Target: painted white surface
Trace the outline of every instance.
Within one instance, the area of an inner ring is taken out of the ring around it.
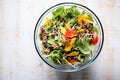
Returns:
[[[105,39],[104,46],[100,55],[95,62],[90,67],[78,72],[70,73],[66,73],[58,72],[52,69],[40,59],[34,47],[33,38],[33,34],[35,26],[36,23],[41,14],[47,9],[52,6],[58,3],[65,2],[64,0],[43,0],[45,1],[37,0],[0,0],[0,80],[85,80],[115,80],[119,80],[120,78],[119,76],[120,72],[120,57],[119,59],[120,53],[119,49],[120,47],[120,35],[120,5],[120,0],[66,0],[66,2],[76,2],[84,5],[88,7],[94,11],[97,14],[101,21],[103,25],[105,35]]]

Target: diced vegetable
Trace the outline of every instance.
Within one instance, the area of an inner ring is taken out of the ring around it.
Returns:
[[[80,53],[78,52],[74,51],[68,54],[66,55],[69,56],[76,56]]]
[[[70,28],[70,24],[66,23],[68,24],[65,24],[66,29],[69,29]]]
[[[73,59],[69,60],[70,64],[71,63],[77,62],[77,60]]]
[[[85,29],[83,29],[79,27],[78,26],[78,31],[83,32],[81,33],[85,32]]]
[[[57,43],[59,44],[57,45],[62,46],[62,43],[60,42]]]
[[[46,18],[46,24],[50,26],[52,26],[52,24],[50,20],[51,19]]]
[[[66,42],[65,49],[65,51],[70,51],[73,46],[74,46],[76,39],[77,38],[72,38],[71,40]]]
[[[78,16],[78,23],[81,25],[84,23],[82,22],[87,23],[92,23],[92,21],[90,21],[88,15],[84,15],[86,14]]]
[[[78,34],[78,32],[74,29],[68,29],[65,34],[65,39],[68,40],[69,40],[73,37],[77,36]]]
[[[91,44],[95,45],[98,41],[98,36],[96,32],[93,32],[93,37],[91,41]]]
[[[60,26],[61,33],[65,34],[66,30],[64,27]]]

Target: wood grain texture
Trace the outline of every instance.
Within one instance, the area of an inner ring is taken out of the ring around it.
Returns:
[[[3,47],[3,38],[2,34],[1,34],[3,30],[2,25],[2,1],[0,1],[0,14],[1,12],[0,17],[0,74],[1,74],[2,74],[2,59]],[[0,80],[2,76],[0,75],[0,76]]]
[[[34,47],[33,38],[33,34],[36,22],[40,16],[45,10],[54,5],[61,2],[66,2],[63,0],[58,0],[50,1],[46,0],[42,1],[38,0],[0,0],[0,80],[120,80],[120,75],[119,77],[120,71],[120,42],[120,0],[65,0],[68,2],[76,2],[84,5],[88,7],[95,12],[100,19],[102,23],[104,29],[105,39],[103,48],[99,56],[92,65],[85,69],[77,72],[67,73],[59,72],[53,69],[43,62],[38,55]]]

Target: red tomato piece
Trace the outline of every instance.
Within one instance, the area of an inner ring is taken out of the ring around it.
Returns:
[[[74,29],[67,29],[67,30],[65,34],[66,35],[64,35],[66,40],[70,40],[73,36],[74,37],[78,35],[78,32]]]
[[[95,45],[98,41],[98,36],[96,32],[93,32],[93,37],[91,41],[91,44]]]
[[[69,60],[70,64],[71,63],[77,62],[77,60],[73,59]]]

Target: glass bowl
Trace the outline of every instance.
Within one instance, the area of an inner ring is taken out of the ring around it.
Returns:
[[[48,9],[41,15],[36,24],[34,32],[34,42],[36,50],[38,54],[41,58],[43,61],[56,70],[64,72],[72,72],[81,70],[87,67],[93,62],[94,62],[100,53],[103,46],[104,38],[104,34],[103,30],[102,25],[99,19],[93,11],[86,7],[82,5],[77,3],[67,2],[65,3],[63,3],[57,4],[53,6]],[[78,9],[83,11],[83,10],[87,12],[93,16],[94,20],[94,22],[99,31],[98,34],[99,38],[98,42],[95,46],[95,49],[93,51],[93,55],[91,57],[91,59],[90,59],[84,63],[81,64],[77,67],[79,68],[74,68],[67,65],[63,65],[65,64],[58,66],[57,66],[51,63],[45,58],[43,57],[42,53],[41,49],[42,50],[41,42],[39,38],[39,36],[40,26],[45,22],[45,18],[47,17],[51,17],[52,11],[61,6],[67,7],[71,6],[74,5],[78,7]]]

